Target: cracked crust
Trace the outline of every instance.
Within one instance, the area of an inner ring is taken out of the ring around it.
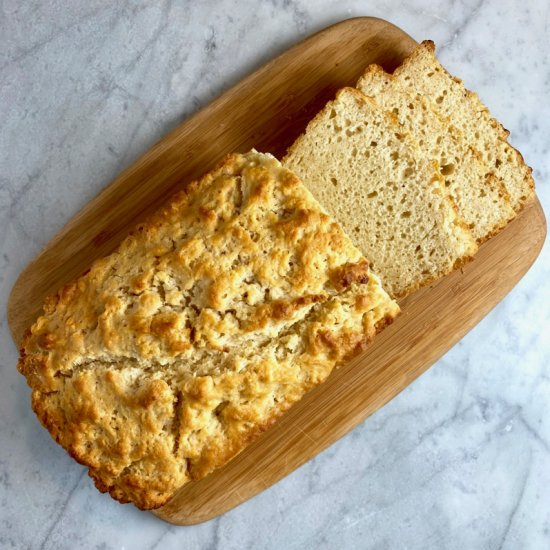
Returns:
[[[393,319],[399,310],[338,224],[325,213],[296,177],[270,156],[254,153],[230,155],[218,168],[173,197],[164,207],[127,237],[113,254],[95,262],[87,273],[46,300],[43,314],[25,336],[18,366],[32,388],[32,407],[53,438],[80,463],[86,465],[99,490],[108,492],[116,499],[146,509],[162,506],[179,487],[223,465],[340,364],[363,349],[379,330]]]

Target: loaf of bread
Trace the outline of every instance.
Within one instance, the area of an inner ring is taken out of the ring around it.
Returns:
[[[314,195],[342,225],[382,279],[386,289],[394,297],[402,297],[422,286],[446,274],[470,258],[477,249],[475,239],[456,212],[453,204],[445,190],[444,179],[430,160],[391,115],[355,88],[343,88],[310,123],[305,132],[289,149],[283,163],[297,174]]]
[[[445,275],[470,259],[480,244],[504,226],[533,195],[531,171],[507,140],[508,134],[476,96],[445,71],[435,57],[433,42],[423,42],[391,76],[372,64],[355,87],[340,90],[289,149],[282,165],[270,155],[255,152],[229,155],[216,169],[183,189],[129,235],[112,254],[95,262],[87,272],[44,301],[44,312],[25,334],[18,366],[32,390],[32,408],[54,439],[88,469],[99,490],[146,510],[164,505],[177,489],[225,464],[338,366],[359,352],[400,312],[395,300]]]
[[[44,311],[24,338],[19,365],[31,388],[33,409],[54,438],[78,461],[87,466],[98,488],[122,502],[131,501],[144,510],[164,504],[178,488],[224,464],[309,390],[327,377],[333,369],[364,348],[379,330],[392,320],[399,310],[338,223],[327,214],[295,176],[271,156],[253,153],[230,155],[219,167],[172,198],[167,205],[140,226],[110,255],[94,263],[88,272],[45,301]]]
[[[517,211],[534,196],[534,183],[531,169],[524,162],[521,154],[507,142],[509,133],[490,113],[488,109],[481,101],[478,95],[466,89],[461,80],[450,75],[441,65],[435,55],[435,44],[431,41],[423,41],[393,74],[400,85],[408,89],[414,94],[419,94],[429,100],[433,108],[460,130],[466,142],[485,164],[492,168],[491,172],[503,183],[510,196],[512,208]]]
[[[410,88],[402,88],[398,79],[387,73],[379,65],[370,65],[358,83],[357,88],[375,100],[380,106],[394,114],[402,128],[410,134],[431,159],[438,163],[439,169],[445,180],[446,189],[450,194],[457,206],[459,215],[463,218],[480,244],[495,234],[515,216],[515,212],[511,205],[509,195],[501,180],[494,175],[492,167],[483,162],[467,144],[462,134],[449,119],[442,117],[434,111],[426,98],[419,94],[411,93]]]

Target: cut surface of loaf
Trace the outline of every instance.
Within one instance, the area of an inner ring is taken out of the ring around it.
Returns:
[[[310,123],[305,132],[289,149],[283,163],[297,174],[314,195],[343,226],[355,243],[368,258],[374,271],[380,275],[385,288],[395,297],[401,297],[449,272],[472,256],[477,249],[474,238],[456,213],[453,203],[444,190],[444,180],[392,116],[359,91],[352,88],[343,88]]]
[[[531,169],[525,163],[520,153],[507,142],[509,133],[492,115],[476,94],[466,89],[460,79],[452,76],[444,69],[435,56],[435,44],[430,41],[423,41],[393,74],[401,86],[427,98],[436,112],[449,119],[451,123],[461,131],[467,143],[484,162],[492,168],[492,172],[504,185],[510,196],[512,206],[517,212],[534,195],[534,183]]]
[[[404,130],[410,134],[431,159],[439,163],[439,170],[444,177],[446,188],[457,205],[459,214],[467,223],[478,242],[483,242],[503,227],[516,215],[510,203],[509,196],[503,184],[466,144],[461,132],[450,123],[448,119],[440,117],[423,96],[411,93],[410,89],[401,87],[397,79],[377,65],[370,65],[357,84],[357,88],[372,98],[383,108],[393,113]]]
[[[333,369],[361,350],[399,311],[339,224],[326,214],[298,178],[271,156],[254,152],[231,155],[216,169],[184,189],[122,242],[116,251],[94,263],[88,272],[45,301],[44,314],[35,322],[23,341],[19,366],[32,389],[32,407],[54,438],[77,460],[87,466],[98,488],[123,502],[132,502],[144,510],[162,505],[186,482],[203,477],[229,460],[311,388],[323,381]]]

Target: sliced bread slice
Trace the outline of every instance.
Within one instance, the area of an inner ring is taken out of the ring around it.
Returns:
[[[441,65],[435,55],[435,44],[431,41],[423,41],[393,74],[402,86],[429,99],[434,109],[442,115],[449,118],[453,125],[460,129],[469,145],[492,170],[496,177],[502,180],[510,196],[512,207],[517,211],[534,195],[534,182],[532,176],[532,169],[526,165],[520,153],[507,142],[508,132],[492,115],[476,94],[466,89],[461,80],[450,75]]]
[[[446,188],[457,205],[459,214],[470,227],[475,238],[480,243],[492,236],[515,216],[515,211],[511,206],[509,196],[504,186],[466,144],[460,131],[432,109],[428,100],[401,87],[395,78],[377,65],[370,65],[357,84],[357,88],[375,100],[380,106],[394,114],[402,128],[414,138],[430,159],[438,162],[440,172],[444,176]]]
[[[309,124],[305,132],[289,149],[283,163],[297,174],[318,200],[342,225],[371,263],[373,270],[381,276],[385,287],[393,297],[401,297],[451,271],[471,257],[477,249],[475,239],[455,210],[453,203],[445,191],[443,178],[414,142],[403,130],[394,118],[361,92],[353,88],[343,88]]]

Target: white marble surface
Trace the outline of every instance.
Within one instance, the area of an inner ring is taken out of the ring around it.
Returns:
[[[0,547],[21,549],[270,548],[550,549],[550,251],[547,245],[535,266],[505,300],[459,344],[395,400],[330,449],[264,493],[222,517],[202,525],[179,529],[97,492],[83,470],[55,444],[30,411],[28,387],[15,368],[18,353],[9,336],[4,313],[0,322]],[[119,172],[173,126],[253,69],[301,38],[333,22],[355,15],[375,15],[393,21],[417,39],[432,38],[438,43],[441,60],[483,98],[511,132],[511,139],[534,168],[540,200],[550,213],[550,60],[548,56],[549,2],[447,0],[442,2],[391,0],[377,2],[296,0],[199,2],[183,1],[146,2],[5,0],[0,5],[0,302],[3,313],[11,286],[21,269],[65,222]]]

